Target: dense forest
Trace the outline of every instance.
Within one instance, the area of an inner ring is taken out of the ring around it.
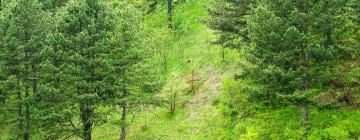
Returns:
[[[239,140],[308,140],[360,140],[360,0],[174,0],[0,0],[0,140],[116,140]]]

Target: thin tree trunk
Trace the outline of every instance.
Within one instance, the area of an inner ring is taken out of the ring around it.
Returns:
[[[119,140],[125,140],[126,136],[126,130],[127,126],[126,122],[127,112],[127,106],[126,99],[125,99],[128,95],[127,86],[126,84],[127,80],[128,79],[124,78],[123,85],[123,96],[122,96],[125,101],[120,104],[121,106],[122,111],[121,112],[121,131],[120,135]],[[125,76],[125,72],[126,72],[124,69],[123,73]]]
[[[32,68],[32,76],[33,74],[32,79],[32,94],[33,96],[37,96],[38,94],[37,95],[38,89],[38,80],[37,82],[38,78],[37,73],[37,69],[34,62],[33,61]],[[33,102],[32,100],[31,102]]]
[[[36,76],[37,72],[37,69],[34,63],[32,66],[32,72],[34,76],[32,78],[32,89],[33,95],[36,95],[38,90],[38,82],[37,84],[38,77]]]
[[[29,88],[27,85],[25,95],[26,100],[24,101],[26,101],[25,110],[25,125],[26,125],[25,127],[24,140],[29,140],[29,136],[30,124],[30,104],[29,97],[30,99],[29,92]]]
[[[173,100],[173,111],[172,112],[174,113],[176,109],[176,97],[177,95],[175,90]]]
[[[308,77],[307,73],[309,68],[309,60],[308,45],[308,41],[306,40],[304,44],[303,53],[303,60],[304,66],[303,77],[302,82],[303,92],[307,92],[309,88],[309,84]],[[304,128],[305,128],[304,137],[306,138],[308,133],[308,129],[307,125],[308,119],[308,107],[306,99],[305,98],[301,101],[300,105],[301,115],[301,123]],[[305,21],[303,23],[302,28],[305,35],[307,35],[308,31],[308,21],[306,18]],[[307,14],[308,3],[302,3],[301,8],[302,11]]]
[[[121,106],[122,110],[121,115],[121,132],[119,140],[125,140],[126,136],[126,115],[127,107],[126,103],[123,103]]]
[[[170,100],[170,113],[173,114],[174,114],[175,110],[175,102],[176,98],[175,100],[176,93],[174,92],[173,91],[173,85],[171,82],[171,87],[170,91],[171,95]]]
[[[171,99],[170,99],[170,113],[173,114],[173,99],[172,99],[172,95],[171,95]],[[172,93],[171,93],[172,94]]]
[[[308,120],[308,106],[306,102],[306,99],[303,99],[301,102],[300,106],[301,114],[301,118],[302,126],[305,127],[305,131],[304,136],[307,136],[308,130],[307,124]],[[305,70],[303,82],[303,91],[306,92],[309,88],[309,84],[307,79],[308,79],[307,73],[309,65],[309,57],[307,52],[305,52],[304,60],[305,62],[305,66],[304,64]],[[306,43],[305,49],[307,49],[307,45]]]
[[[172,21],[172,9],[173,11],[172,6],[173,0],[168,0],[168,28],[171,29],[173,28]]]
[[[195,70],[192,70],[191,77],[191,88],[193,95],[195,91],[194,82],[195,82],[194,78],[195,74]]]
[[[306,126],[308,119],[308,106],[307,105],[303,100],[300,105],[301,111],[301,117],[302,125],[306,127]]]
[[[22,106],[23,100],[22,102],[22,97],[20,89],[19,88],[17,94],[18,110],[18,127],[20,134],[21,137],[23,134],[23,119]],[[20,84],[19,80],[18,83],[17,81],[18,85]]]
[[[30,122],[30,102],[29,79],[29,68],[28,64],[26,64],[25,69],[25,79],[24,84],[25,82],[25,125],[24,140],[29,140],[29,136]],[[28,63],[29,59],[29,55],[27,51],[25,54],[25,59]]]
[[[82,133],[83,140],[91,140],[92,126],[91,116],[93,111],[91,107],[90,107],[88,103],[90,101],[82,100],[80,102],[80,107],[81,119],[83,126],[83,135]],[[78,87],[77,91],[80,96],[80,92],[81,93],[79,88]]]
[[[86,140],[91,140],[91,130],[92,132],[91,128],[92,124],[89,115],[90,117],[90,112],[87,105],[85,103],[81,103],[80,107],[81,113],[81,118],[83,126],[83,139]]]
[[[304,68],[302,83],[302,88],[303,92],[307,92],[309,88],[308,77],[307,73],[309,66],[309,55],[307,51],[307,47],[308,47],[307,43],[305,43],[303,58],[304,66],[305,70]],[[308,132],[307,124],[308,120],[308,107],[306,99],[305,98],[301,101],[300,105],[301,117],[301,123],[303,127],[305,127],[304,137],[306,137]]]

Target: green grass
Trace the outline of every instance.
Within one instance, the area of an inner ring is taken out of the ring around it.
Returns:
[[[216,119],[220,119],[217,111],[215,107],[212,103],[206,103],[202,104],[203,110],[195,110],[189,106],[190,102],[196,98],[198,92],[202,91],[206,92],[208,87],[204,87],[203,83],[216,73],[222,74],[234,66],[237,62],[241,61],[240,53],[234,50],[225,49],[226,55],[226,62],[222,60],[220,47],[211,43],[215,38],[214,32],[206,27],[202,22],[207,16],[205,5],[210,1],[206,0],[188,0],[188,2],[175,5],[174,9],[174,19],[180,19],[183,25],[184,33],[179,36],[172,36],[167,27],[167,21],[166,4],[159,6],[156,12],[146,17],[146,22],[145,26],[147,30],[153,38],[150,44],[155,51],[154,61],[164,61],[159,52],[166,53],[167,69],[167,81],[171,81],[173,85],[178,85],[179,94],[176,111],[174,115],[170,115],[169,110],[166,104],[160,107],[151,106],[145,109],[134,111],[130,114],[136,114],[133,123],[129,126],[127,139],[145,140],[154,139],[187,139],[213,139],[216,132],[214,130],[219,127],[221,121],[213,121]],[[93,135],[95,139],[106,140],[115,139],[119,138],[120,130],[113,121],[119,119],[116,116],[107,123],[94,129]],[[186,83],[187,78],[194,69],[196,74],[198,91],[194,94],[189,94],[186,92],[191,86]],[[158,94],[166,101],[168,97],[168,93],[164,91]],[[194,112],[200,119],[192,117]],[[168,82],[164,88],[168,88],[169,84]],[[189,59],[192,62],[188,63]]]
[[[274,110],[267,110],[260,112],[255,112],[253,116],[245,118],[237,117],[233,118],[228,113],[232,111],[223,102],[228,102],[232,99],[240,101],[234,101],[241,105],[247,99],[241,99],[242,93],[237,89],[247,87],[246,83],[242,83],[229,78],[221,77],[227,79],[223,83],[221,92],[215,97],[208,102],[200,104],[199,109],[192,107],[192,102],[199,98],[200,94],[186,94],[185,90],[190,88],[185,79],[194,69],[199,79],[198,89],[196,93],[203,91],[207,92],[208,87],[203,84],[212,77],[216,73],[221,73],[221,75],[243,60],[241,53],[235,50],[225,49],[226,53],[226,61],[222,62],[221,51],[221,47],[209,43],[216,38],[214,32],[207,28],[201,21],[208,17],[205,6],[210,1],[206,0],[188,0],[188,2],[175,5],[174,19],[180,19],[184,25],[185,32],[181,35],[177,37],[173,37],[167,28],[167,11],[165,2],[152,14],[147,16],[145,26],[148,33],[153,37],[149,44],[154,50],[154,61],[163,62],[163,56],[159,55],[165,53],[167,62],[167,83],[163,89],[169,88],[171,81],[173,85],[178,85],[179,96],[178,107],[174,115],[169,115],[169,110],[167,106],[149,106],[132,112],[129,114],[135,114],[134,120],[128,130],[128,139],[141,140],[200,140],[223,139],[233,140],[238,139],[250,140],[257,139],[303,139],[304,128],[300,124],[299,110],[297,106],[290,106],[281,108]],[[344,110],[340,109],[328,110],[323,110],[316,108],[311,108],[310,114],[308,139],[316,140],[321,139],[331,140],[334,139],[346,139],[360,140],[360,110]],[[119,119],[117,114],[114,114],[115,117],[109,117],[109,122],[94,129],[93,138],[101,140],[111,140],[119,138],[120,130],[115,121]],[[165,100],[168,98],[168,93],[164,90],[158,94]],[[235,90],[234,96],[229,97],[230,93]],[[192,63],[187,63],[189,59]],[[252,106],[247,102],[248,106]]]

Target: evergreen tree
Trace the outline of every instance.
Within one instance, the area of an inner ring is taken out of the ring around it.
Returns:
[[[346,56],[352,49],[353,43],[344,41],[350,38],[349,34],[353,33],[353,26],[346,25],[353,25],[349,15],[354,14],[343,10],[350,7],[347,6],[348,2],[303,0],[304,1],[290,1],[284,0],[275,2],[266,0],[261,2],[255,10],[253,15],[249,19],[249,34],[251,38],[252,46],[246,48],[247,58],[252,65],[248,67],[249,74],[248,77],[252,79],[263,89],[254,93],[254,97],[273,107],[280,106],[287,104],[284,99],[292,101],[300,106],[302,123],[305,128],[305,136],[307,131],[306,125],[308,118],[308,107],[311,102],[313,97],[320,93],[328,90],[331,80],[336,72],[335,68]]]
[[[247,23],[246,17],[250,15],[252,7],[256,6],[256,0],[218,0],[220,1],[215,1],[211,3],[211,4],[208,8],[208,12],[211,18],[205,22],[211,29],[218,31],[219,38],[215,43],[222,45],[224,47],[234,48],[238,48],[241,46],[238,44],[246,45],[249,43],[249,39]]]
[[[153,66],[149,59],[151,56],[147,52],[149,47],[145,46],[146,38],[142,23],[143,19],[141,12],[131,4],[122,2],[118,4],[116,23],[118,23],[110,43],[112,47],[111,52],[109,56],[112,62],[113,71],[112,76],[112,87],[115,97],[114,103],[120,107],[120,125],[121,131],[119,139],[124,140],[126,137],[128,126],[130,125],[127,120],[130,110],[138,107],[142,105],[151,103],[154,101],[152,96],[154,92],[158,90],[158,83],[154,82],[156,66]]]
[[[79,115],[78,104],[77,105],[78,100],[74,90],[73,84],[68,80],[73,80],[73,75],[70,71],[73,58],[73,51],[70,50],[71,41],[63,34],[59,30],[60,23],[62,19],[63,14],[57,14],[50,23],[54,25],[51,29],[51,34],[48,35],[46,39],[46,45],[41,53],[41,57],[43,60],[39,68],[42,73],[40,77],[39,90],[38,94],[35,99],[37,103],[37,113],[39,117],[38,119],[40,123],[41,132],[43,132],[42,136],[46,139],[59,139],[63,138],[66,139],[73,136],[78,136],[82,138],[80,125],[74,121],[78,119]]]
[[[242,46],[249,45],[250,40],[248,30],[248,24],[246,19],[251,13],[251,8],[257,5],[255,0],[218,0],[220,1],[215,1],[211,3],[211,4],[208,8],[208,12],[211,18],[205,21],[205,22],[209,28],[213,29],[213,30],[217,31],[218,37],[214,43],[218,44],[222,46],[222,57],[225,62],[225,48],[234,48],[238,49]]]
[[[38,99],[42,102],[42,108],[48,108],[41,112],[43,121],[50,123],[43,124],[44,130],[52,130],[48,138],[67,138],[75,135],[81,137],[85,140],[90,140],[93,126],[102,116],[96,111],[107,99],[102,97],[109,89],[107,78],[111,69],[107,56],[109,48],[105,43],[109,38],[109,34],[113,29],[113,24],[111,18],[112,13],[110,9],[102,3],[97,0],[70,0],[58,13],[55,26],[55,33],[49,37],[49,47],[43,50],[43,54],[47,61],[42,64],[42,69],[44,69],[44,81],[42,84],[42,92],[45,95]],[[80,124],[78,126],[74,120],[79,120]]]
[[[30,139],[32,108],[31,100],[37,92],[37,83],[39,74],[37,68],[40,61],[39,56],[40,51],[43,45],[42,39],[45,37],[46,30],[46,26],[44,18],[46,17],[43,11],[40,3],[36,0],[18,0],[14,1],[6,1],[2,14],[0,31],[1,30],[0,44],[1,48],[1,63],[3,67],[2,72],[4,73],[1,79],[4,85],[2,90],[8,99],[16,98],[16,100],[10,100],[6,104],[7,110],[11,110],[8,114],[16,110],[17,114],[17,120],[18,126],[16,135],[18,139],[21,137],[26,140]],[[12,109],[17,105],[16,109]]]

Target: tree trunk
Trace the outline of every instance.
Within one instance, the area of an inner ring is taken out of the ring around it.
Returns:
[[[26,125],[25,127],[24,140],[29,140],[29,136],[30,122],[30,104],[29,97],[30,99],[29,92],[29,88],[30,87],[26,86],[26,90],[25,95],[26,100],[24,101],[26,101],[25,110],[25,125]]]
[[[303,99],[301,102],[300,106],[301,114],[301,122],[303,127],[305,127],[305,131],[304,135],[306,138],[308,131],[307,125],[308,119],[308,106],[306,102],[306,99]],[[306,51],[304,57],[305,66],[304,64],[305,70],[303,82],[303,91],[306,92],[309,88],[309,84],[307,79],[308,79],[307,73],[309,65],[309,55]],[[307,49],[307,43],[305,46],[305,49]]]
[[[175,108],[176,102],[176,92],[173,92],[173,84],[171,84],[171,89],[170,90],[171,94],[170,101],[170,113],[173,114],[174,114],[175,110],[176,106]]]
[[[172,21],[172,9],[173,11],[172,6],[173,0],[168,0],[168,28],[171,29],[173,28]]]
[[[82,137],[83,135],[83,140],[91,140],[92,126],[91,115],[92,117],[93,110],[86,100],[81,100],[80,103],[80,111],[81,119],[83,127],[83,132]],[[80,89],[76,89],[78,90],[78,94],[80,95]]]
[[[127,105],[126,100],[120,104],[121,106],[122,111],[121,112],[121,131],[120,135],[119,140],[125,140],[126,136],[126,130],[127,126],[126,122],[127,112]],[[123,88],[122,90],[123,94],[122,98],[125,100],[125,99],[128,95],[127,86],[126,84],[127,80],[125,77],[123,83]],[[125,75],[125,71],[123,71],[124,76]]]
[[[20,89],[19,88],[17,93],[18,109],[18,127],[20,135],[21,137],[23,134],[23,119],[22,106],[23,100],[22,102],[22,97]],[[19,80],[18,83],[17,81],[18,85],[20,84]]]
[[[38,81],[38,76],[36,75],[37,73],[37,69],[34,63],[32,66],[32,75],[33,73],[32,82],[32,89],[33,95],[36,95],[38,90],[38,82],[37,79]]]
[[[175,90],[173,100],[173,106],[172,113],[174,113],[176,109],[176,97],[177,95]]]
[[[81,103],[80,107],[81,113],[81,118],[83,126],[83,139],[86,140],[91,140],[91,129],[92,125],[89,115],[90,117],[90,110],[89,110],[87,105],[85,103]]]
[[[25,87],[25,125],[24,140],[29,140],[29,136],[30,122],[30,94],[29,87],[30,89],[29,84],[29,68],[28,64],[26,64],[25,69],[25,77],[24,81]],[[28,63],[29,59],[29,55],[27,51],[25,54],[25,59]]]
[[[122,110],[121,115],[121,132],[119,140],[125,140],[126,136],[126,111],[127,107],[126,103],[123,103],[121,106]]]
[[[308,106],[307,105],[303,100],[300,105],[301,113],[301,118],[302,124],[305,128],[306,127],[308,119]]]
[[[304,93],[308,91],[309,89],[308,72],[307,74],[309,67],[309,58],[308,47],[309,43],[308,40],[305,40],[304,44],[303,53],[303,66],[304,68],[302,80],[302,89]],[[300,104],[301,118],[301,123],[304,128],[305,128],[304,136],[306,139],[308,131],[307,125],[308,119],[308,109],[307,100],[306,98],[302,99],[302,100]],[[309,20],[305,19],[302,25],[302,29],[305,35],[308,33],[308,21]],[[301,11],[307,14],[308,3],[304,2],[306,3],[302,3],[300,6]]]

